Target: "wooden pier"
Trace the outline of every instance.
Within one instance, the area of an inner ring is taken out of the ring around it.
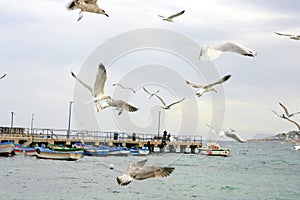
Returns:
[[[161,136],[158,136],[158,134],[145,134],[135,133],[113,132],[90,131],[84,130],[71,130],[69,135],[67,135],[67,130],[63,129],[40,129],[36,128],[31,130],[26,128],[15,128],[11,129],[7,127],[0,127],[0,141],[14,141],[15,144],[20,144],[26,146],[38,146],[50,144],[60,144],[68,146],[71,146],[76,143],[80,142],[97,146],[105,144],[105,145],[114,146],[120,145],[124,147],[134,147],[132,146],[141,147],[148,146],[152,152],[155,146],[161,149],[166,146],[170,147],[169,150],[173,152],[188,153],[194,153],[198,148],[202,146],[202,136],[176,136],[176,142],[172,142]]]

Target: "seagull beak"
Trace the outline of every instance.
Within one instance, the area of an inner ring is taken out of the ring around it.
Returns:
[[[109,17],[109,15],[105,13],[105,16]]]

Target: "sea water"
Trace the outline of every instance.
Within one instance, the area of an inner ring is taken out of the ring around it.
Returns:
[[[300,151],[294,151],[292,144],[285,144],[266,142],[250,142],[246,143],[228,142],[221,142],[221,147],[230,149],[230,157],[212,157],[196,154],[178,154],[174,153],[156,154],[151,154],[145,157],[134,156],[122,157],[84,157],[78,161],[67,161],[41,160],[34,157],[15,156],[11,157],[0,157],[0,199],[14,199],[18,200],[41,199],[45,200],[50,199],[60,200],[68,199],[72,200],[83,199],[87,200],[92,199],[144,199],[251,199],[300,199]],[[127,168],[130,162],[142,160],[148,158],[146,165],[169,166],[175,167],[175,171],[169,176],[165,178],[134,181],[126,186],[119,186],[115,178],[121,175]],[[115,168],[111,171],[108,166],[112,163]]]

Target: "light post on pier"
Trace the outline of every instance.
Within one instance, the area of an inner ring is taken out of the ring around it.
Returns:
[[[158,114],[158,137],[159,139],[160,131],[160,119],[161,111],[159,111]]]
[[[33,134],[33,124],[34,118],[34,114],[32,114],[31,121],[31,134]]]
[[[71,116],[72,104],[75,102],[71,101],[70,100],[69,107],[69,118],[68,123],[67,138],[71,137],[70,136],[70,132],[71,120]]]
[[[14,113],[15,112],[11,112],[11,122],[10,135],[12,136],[13,123]]]

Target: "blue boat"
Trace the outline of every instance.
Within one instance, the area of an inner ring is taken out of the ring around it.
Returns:
[[[149,154],[150,152],[149,148],[148,147],[144,147],[136,148],[138,147],[133,147],[130,149],[130,153],[128,154],[132,155],[141,156],[145,156]]]
[[[93,147],[85,148],[83,154],[89,156],[127,156],[129,154],[130,150],[129,148],[123,147],[111,147],[103,145],[102,145],[98,147]]]

